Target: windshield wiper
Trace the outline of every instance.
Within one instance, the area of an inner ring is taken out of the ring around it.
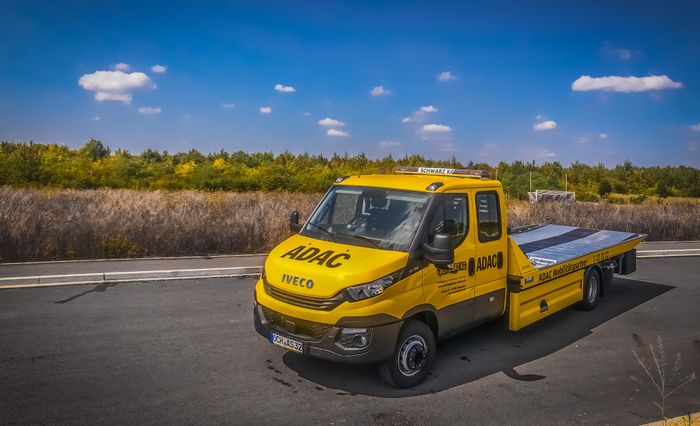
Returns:
[[[366,237],[358,235],[353,234],[349,234],[337,232],[332,232],[325,228],[319,225],[309,221],[309,224],[322,231],[328,235],[332,242],[337,242],[333,235],[340,235],[349,237],[353,237],[368,242],[378,249],[382,249],[377,243],[370,239]]]
[[[345,236],[357,238],[370,243],[376,248],[381,250],[382,248],[375,242],[371,239],[360,235],[353,234],[349,234],[337,232],[334,234]]]
[[[331,232],[327,229],[323,227],[312,222],[309,222],[309,224],[324,232],[328,235],[331,240],[331,241],[336,242],[334,238],[333,237],[333,233]]]

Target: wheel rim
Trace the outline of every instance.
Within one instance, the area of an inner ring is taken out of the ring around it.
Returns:
[[[428,355],[427,345],[422,337],[417,335],[412,335],[403,342],[399,351],[397,360],[399,369],[403,375],[410,377],[419,373],[425,365]]]
[[[597,275],[593,274],[589,277],[589,283],[588,290],[587,299],[589,303],[594,303],[597,297],[599,284]]]

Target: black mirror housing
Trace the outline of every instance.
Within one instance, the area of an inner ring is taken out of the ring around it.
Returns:
[[[302,229],[302,225],[299,222],[299,213],[298,211],[294,211],[290,214],[289,227],[291,232],[298,232]]]
[[[454,263],[454,251],[452,238],[449,234],[439,233],[434,236],[433,244],[423,243],[424,254],[424,258],[429,262],[437,266],[445,266]]]

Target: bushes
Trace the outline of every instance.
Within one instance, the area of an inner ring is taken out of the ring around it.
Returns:
[[[184,189],[214,191],[220,190],[244,192],[258,191],[323,192],[338,176],[389,172],[397,165],[487,169],[493,178],[497,178],[502,182],[507,193],[514,198],[527,199],[527,192],[531,189],[570,190],[576,192],[579,200],[593,200],[592,195],[606,196],[611,193],[690,197],[700,196],[700,170],[688,166],[646,167],[635,166],[627,161],[613,168],[607,168],[600,164],[592,166],[576,162],[566,167],[557,162],[539,164],[516,161],[509,163],[501,162],[495,167],[481,163],[460,163],[456,158],[433,160],[416,155],[395,159],[390,156],[378,159],[371,159],[364,155],[334,155],[328,158],[320,155],[260,152],[249,153],[241,151],[204,154],[195,150],[172,154],[148,149],[137,156],[119,148],[114,151],[97,140],[91,140],[80,149],[72,149],[63,145],[51,144],[0,142],[0,184],[18,187],[44,187],[80,189],[109,188],[163,190],[179,190]]]

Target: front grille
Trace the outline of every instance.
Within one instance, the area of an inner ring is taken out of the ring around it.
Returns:
[[[329,311],[334,309],[345,301],[341,293],[332,298],[317,298],[289,293],[265,283],[264,287],[267,294],[276,299],[293,305],[311,309]]]
[[[261,305],[264,316],[269,324],[280,331],[286,331],[295,334],[305,336],[311,340],[318,341],[327,335],[331,325],[309,321],[287,316]]]

